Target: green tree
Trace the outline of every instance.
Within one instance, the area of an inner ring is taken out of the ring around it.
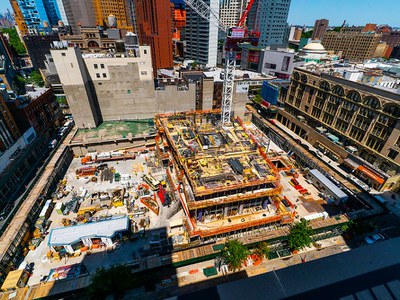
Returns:
[[[13,87],[17,93],[18,95],[22,95],[26,93],[26,86],[25,88],[26,81],[23,76],[16,75],[13,80]]]
[[[27,81],[29,83],[31,83],[35,85],[36,86],[42,87],[44,86],[44,82],[42,76],[39,71],[33,71],[30,75]]]
[[[339,32],[340,32],[340,31],[342,27],[340,25],[339,27],[335,27],[332,31]]]
[[[224,262],[234,271],[239,270],[249,254],[250,253],[246,246],[243,245],[240,241],[236,240],[231,240],[226,242],[224,248],[221,252],[221,257]]]
[[[132,288],[135,284],[135,280],[133,276],[129,267],[122,265],[118,266],[114,266],[108,269],[102,268],[97,269],[96,273],[93,277],[90,285],[87,291],[91,299],[103,299],[109,295],[113,295],[115,299],[121,299],[126,291]]]
[[[301,38],[311,38],[313,33],[313,30],[309,30],[311,31],[304,32],[302,33]]]
[[[289,247],[292,251],[297,250],[299,250],[311,245],[312,242],[311,237],[312,233],[313,235],[313,231],[306,220],[302,219],[301,222],[297,223],[291,227],[290,232],[288,236],[288,243]]]
[[[268,243],[264,242],[262,242],[258,244],[254,251],[255,254],[262,259],[263,258],[269,259],[268,258],[268,256],[270,252],[270,249]]]
[[[2,31],[0,32],[5,33],[9,35],[10,44],[12,48],[16,51],[17,54],[21,55],[26,54],[26,50],[24,45],[21,40],[15,28],[4,28],[0,30]]]

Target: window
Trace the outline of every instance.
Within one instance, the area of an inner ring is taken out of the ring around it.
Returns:
[[[147,71],[141,71],[141,75],[147,75]]]
[[[129,94],[133,93],[131,91],[131,90],[128,89],[127,92]]]
[[[100,78],[100,73],[96,73],[96,77],[99,78]]]
[[[62,52],[61,54],[62,56],[66,56],[66,53]]]
[[[390,149],[388,155],[388,157],[394,160],[395,160],[398,154],[398,151],[394,150],[395,149]]]
[[[106,78],[107,77],[106,73],[104,73],[102,74],[103,78]]]
[[[96,64],[94,64],[94,69],[98,69],[98,65]]]
[[[268,69],[272,69],[275,70],[276,68],[276,64],[265,63],[264,67]]]
[[[144,50],[144,54],[147,54],[147,50]]]
[[[104,64],[100,64],[101,69],[104,69],[105,68]]]

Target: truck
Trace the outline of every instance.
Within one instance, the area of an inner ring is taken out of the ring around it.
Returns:
[[[127,159],[135,159],[136,155],[133,153],[118,151],[114,151],[110,152],[103,152],[98,154],[96,153],[88,153],[85,157],[81,158],[81,163],[84,165],[96,163],[100,163],[110,161],[115,161]]]
[[[76,176],[81,177],[94,176],[97,171],[97,167],[93,166],[85,166],[87,167],[83,167],[77,170],[76,171]]]

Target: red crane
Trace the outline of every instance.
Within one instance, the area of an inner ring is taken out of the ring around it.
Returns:
[[[248,4],[241,17],[236,26],[239,27],[244,27],[245,23],[246,20],[252,6],[254,2],[254,0],[250,0]]]

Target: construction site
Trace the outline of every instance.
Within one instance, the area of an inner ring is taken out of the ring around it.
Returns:
[[[221,125],[219,112],[203,111],[157,116],[155,121],[158,131],[156,142],[157,153],[166,168],[167,176],[170,180],[171,188],[176,190],[185,215],[184,223],[189,241],[201,241],[216,240],[227,237],[263,230],[274,230],[283,225],[292,223],[295,218],[304,217],[308,219],[326,219],[328,215],[323,206],[327,204],[310,180],[304,177],[309,170],[299,169],[291,159],[265,136],[259,129],[249,122],[245,123],[239,118],[227,125]],[[331,207],[329,214],[334,213],[335,209]]]
[[[251,245],[266,240],[276,249],[276,257],[289,255],[284,243],[291,223],[301,219],[309,220],[318,240],[330,234],[340,234],[338,228],[350,220],[343,210],[352,206],[352,196],[339,184],[333,183],[320,172],[300,163],[290,152],[286,152],[251,122],[255,116],[248,114],[246,119],[237,118],[228,123],[221,124],[221,110],[209,110],[157,115],[154,120],[155,143],[138,147],[118,148],[104,152],[92,150],[83,155],[75,153],[62,176],[47,194],[37,218],[32,221],[34,230],[27,232],[23,252],[23,261],[19,268],[24,268],[34,263],[27,285],[34,288],[56,280],[75,277],[75,272],[63,270],[85,270],[86,277],[95,272],[99,265],[108,266],[125,263],[138,272],[158,267],[170,265],[176,267],[185,266],[217,256],[226,240],[234,238]],[[13,268],[18,268],[18,261]]]

